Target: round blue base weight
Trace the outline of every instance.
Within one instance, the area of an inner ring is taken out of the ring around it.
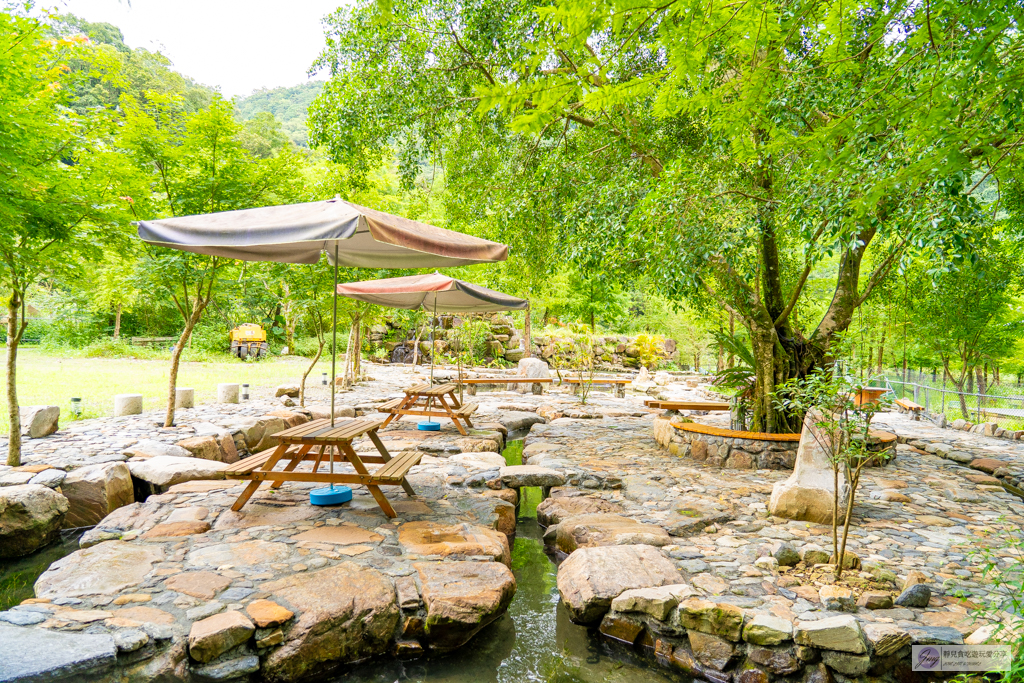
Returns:
[[[422,421],[417,424],[418,430],[425,431],[440,431],[441,424],[437,422],[427,421]]]
[[[310,504],[320,506],[335,505],[351,501],[352,499],[352,491],[350,487],[346,486],[333,486],[312,490],[310,493]]]

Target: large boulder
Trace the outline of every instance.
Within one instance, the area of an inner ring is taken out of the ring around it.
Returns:
[[[70,505],[64,496],[45,486],[34,484],[0,487],[0,558],[17,557],[27,555],[52,542],[58,537],[64,516],[68,511]]]
[[[450,525],[427,521],[416,521],[402,524],[398,530],[399,542],[406,554],[434,555],[446,558],[468,558],[476,556],[487,556],[506,565],[510,564],[510,551],[507,537],[497,530],[466,523]]]
[[[540,359],[539,358],[522,358],[518,362],[517,376],[529,378],[550,378],[550,372],[547,363]],[[515,385],[515,391],[519,393],[524,394],[532,392],[533,385],[529,383],[519,383]]]
[[[573,621],[579,623],[592,623],[598,620],[609,610],[612,600],[629,589],[652,587],[683,583],[683,576],[671,561],[660,549],[645,544],[581,548],[575,551],[559,566],[557,578],[558,589]]]
[[[422,587],[422,599],[426,606],[425,641],[435,651],[450,651],[462,646],[484,627],[505,612],[515,593],[516,581],[511,571],[503,564],[496,562],[459,561],[455,562],[429,562],[415,563]]]
[[[94,526],[113,511],[134,502],[133,485],[129,468],[124,462],[111,462],[102,464],[89,466],[73,470],[67,475],[62,484],[62,491],[71,504],[64,521],[64,527],[71,528]]]
[[[117,652],[114,639],[110,634],[86,634],[44,629],[26,628],[0,623],[0,642],[2,646],[0,657],[0,681],[74,681],[97,680],[102,672],[115,663]]]
[[[285,396],[293,398],[297,398],[299,396],[300,390],[298,383],[288,383],[277,386],[275,393],[275,397],[280,397]]]
[[[141,459],[145,459],[160,456],[185,457],[192,457],[191,453],[180,446],[165,443],[149,439],[143,439],[128,447],[124,452],[125,455]]]
[[[620,505],[596,497],[584,496],[560,496],[546,498],[538,505],[536,510],[538,523],[545,527],[558,524],[565,519],[581,515],[587,515],[605,513],[617,514],[623,511]]]
[[[163,548],[158,545],[120,542],[115,540],[77,551],[53,563],[37,580],[34,587],[37,598],[75,597],[89,595],[110,595],[142,582],[152,569],[154,563],[164,560]]]
[[[60,410],[59,406],[48,406],[39,405],[19,408],[22,435],[32,438],[40,438],[55,433],[58,429]]]
[[[169,487],[179,483],[196,480],[219,479],[224,479],[224,470],[228,466],[224,463],[194,458],[184,458],[169,456],[158,456],[149,459],[129,462],[128,466],[133,477],[148,484],[153,492],[163,492]]]
[[[500,475],[502,482],[506,487],[516,488],[536,486],[545,487],[560,486],[566,483],[565,475],[559,471],[535,465],[515,465],[500,468]]]
[[[614,514],[601,513],[599,514],[586,514],[568,518],[560,522],[557,527],[556,544],[559,550],[568,554],[579,548],[600,546],[631,545],[664,546],[673,542],[668,533],[661,527],[651,524],[645,524],[630,518]]]
[[[188,638],[189,655],[198,662],[209,662],[237,646],[245,643],[254,632],[255,628],[251,621],[238,611],[232,610],[201,619],[192,624]]]
[[[788,519],[825,524],[832,523],[834,511],[834,476],[830,455],[830,437],[816,426],[816,422],[821,420],[820,412],[811,409],[805,417],[793,473],[787,480],[775,484],[769,504],[770,514]],[[840,472],[840,516],[845,512],[844,505],[848,485],[844,475]]]
[[[285,642],[266,657],[261,674],[268,681],[291,681],[310,676],[323,666],[356,661],[382,654],[387,651],[399,619],[396,593],[391,581],[377,570],[347,562],[320,571],[297,573],[276,581],[260,584],[261,592],[267,593],[277,602],[283,602],[299,615],[287,633]]]
[[[207,460],[221,460],[221,450],[219,441],[214,435],[204,435],[191,437],[178,441],[176,445],[188,451],[192,457]]]

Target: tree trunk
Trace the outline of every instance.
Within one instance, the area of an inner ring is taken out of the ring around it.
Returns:
[[[205,303],[200,304],[197,302],[192,314],[187,321],[184,329],[172,353],[172,360],[170,372],[168,402],[164,427],[170,427],[174,425],[174,421],[176,406],[176,384],[180,358],[195,326],[198,322],[205,307]]]
[[[113,340],[118,340],[120,333],[121,316],[122,310],[122,304],[118,303],[116,307],[115,320],[113,335]]]
[[[301,407],[305,407],[304,399],[305,397],[305,386],[307,378],[310,373],[315,367],[321,356],[326,343],[326,338],[319,341],[318,350],[312,361],[303,374],[300,382],[299,403]]]
[[[729,331],[730,337],[735,337],[735,317],[733,312],[729,312]],[[735,359],[734,354],[730,352],[727,358],[727,367],[731,369],[735,364]]]
[[[885,342],[885,329],[883,329],[881,338],[878,349],[877,364],[877,373],[879,374],[883,373],[883,358]]]
[[[13,467],[21,466],[21,437],[20,408],[17,395],[16,376],[16,368],[18,349],[25,326],[24,321],[18,321],[23,301],[21,292],[14,290],[8,302],[7,340],[6,359],[6,385],[10,427],[9,435],[7,465]]]
[[[983,371],[983,366],[979,365],[975,369],[977,380],[977,393],[980,395],[987,394],[987,372]]]
[[[531,316],[531,310],[528,306],[525,311],[524,324],[524,357],[527,358],[531,357],[532,341]]]

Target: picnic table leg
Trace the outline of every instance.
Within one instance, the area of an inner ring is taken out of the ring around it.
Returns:
[[[377,485],[369,484],[365,484],[367,488],[387,517],[392,518],[397,517],[397,514],[390,504],[386,497]],[[353,466],[359,474],[366,475],[370,475],[365,465],[348,442],[340,442],[339,446],[346,458]]]
[[[250,482],[232,505],[231,510],[236,512],[240,510],[257,490],[263,481],[262,479],[255,479]],[[288,444],[280,444],[264,465],[252,474],[258,475],[260,471],[270,472],[288,448]]]
[[[385,464],[391,460],[391,457],[386,448],[380,439],[375,430],[374,430],[367,433],[367,435],[374,444],[383,459]],[[404,476],[401,485],[408,496],[412,497],[416,495],[415,492]]]
[[[451,407],[445,400],[444,396],[438,396],[438,401],[445,410],[448,416],[456,426],[461,435],[466,436],[469,434],[459,421],[460,418],[454,414]],[[466,422],[469,422],[467,418]]]
[[[465,416],[461,418],[469,428],[473,429],[473,426],[469,416]],[[455,397],[454,392],[449,395],[451,395],[453,401],[456,409],[460,408],[462,407]]]
[[[283,470],[283,472],[292,472],[302,460],[304,455],[312,448],[312,445],[306,445],[301,448]],[[271,489],[278,489],[286,482],[282,481],[276,481],[271,484]]]

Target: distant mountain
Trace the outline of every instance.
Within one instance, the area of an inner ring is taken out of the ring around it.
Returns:
[[[257,90],[247,97],[236,99],[235,103],[239,118],[244,121],[262,112],[271,112],[282,122],[282,129],[295,144],[302,146],[308,146],[306,122],[307,107],[320,93],[324,85],[323,81],[313,80],[296,86]]]

